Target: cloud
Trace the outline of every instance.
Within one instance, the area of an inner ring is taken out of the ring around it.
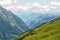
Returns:
[[[40,12],[47,12],[53,9],[55,10],[59,7],[57,6],[60,6],[59,4],[60,2],[58,3],[59,2],[54,3],[56,2],[51,2],[51,3],[47,5],[43,5],[39,3],[26,3],[22,5],[23,4],[19,5],[12,5],[15,6],[11,8],[16,8],[18,10],[23,10],[25,11],[28,10],[26,11],[31,10],[31,11],[34,10]],[[11,7],[10,5],[9,9]]]
[[[1,0],[0,3],[0,5],[7,5],[11,4],[11,0]]]
[[[27,6],[19,5],[15,8],[23,10],[28,10],[29,7]]]
[[[43,5],[43,4],[37,2],[29,3],[22,3],[17,1],[19,0],[2,0],[4,1],[0,1],[0,5],[3,5],[1,6],[5,5],[6,7],[5,8],[14,12],[18,10],[29,11],[36,13],[44,12],[48,12],[52,10],[59,11],[60,9],[60,2],[56,1],[52,1],[48,4]],[[6,6],[7,5],[9,6]]]
[[[14,12],[18,10],[22,10],[27,11],[29,10],[29,7],[28,6],[20,5],[12,5],[5,8]]]
[[[51,5],[56,6],[60,6],[60,2],[54,1],[50,3]]]
[[[60,2],[54,1],[52,2],[48,3],[50,4],[43,5],[41,4],[36,6],[36,8],[34,5],[33,8],[35,7],[35,9],[31,11],[39,13],[42,12],[48,12],[52,10],[59,11],[60,9]]]

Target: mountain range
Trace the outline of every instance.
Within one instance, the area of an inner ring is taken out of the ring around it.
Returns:
[[[41,25],[40,25],[33,29],[25,32],[25,33],[22,34],[17,37],[16,36],[16,40],[60,40],[60,17],[56,18],[55,19],[48,22],[46,22]]]
[[[29,28],[32,29],[39,25],[43,24],[44,22],[48,22],[56,18],[57,18],[58,15],[46,14],[40,14],[40,16],[36,17],[36,18],[29,22]]]
[[[1,6],[0,7],[0,40],[12,40],[18,35],[24,32],[29,29],[27,25],[17,16],[11,12],[12,11],[7,10]]]

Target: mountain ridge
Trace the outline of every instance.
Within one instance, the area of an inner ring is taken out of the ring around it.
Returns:
[[[11,12],[12,11],[7,10],[1,6],[0,7],[0,39],[5,40],[14,40],[10,38],[13,38],[22,33],[29,29],[27,25],[17,16]]]
[[[57,18],[47,23],[45,23],[37,27],[32,30],[25,33],[17,37],[16,40],[60,40],[60,35],[59,37],[60,33],[59,35],[60,31],[60,25],[59,27],[60,21],[60,17]]]

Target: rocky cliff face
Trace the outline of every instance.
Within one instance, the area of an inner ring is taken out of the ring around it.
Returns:
[[[0,6],[0,39],[6,40],[9,39],[13,38],[22,33],[29,29],[27,25],[18,17],[12,13],[12,12],[7,10]]]

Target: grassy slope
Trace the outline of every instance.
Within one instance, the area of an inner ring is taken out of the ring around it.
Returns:
[[[39,26],[36,28],[23,34],[17,37],[16,40],[60,40],[60,17],[56,19],[51,21],[51,22],[46,23],[40,26]]]

